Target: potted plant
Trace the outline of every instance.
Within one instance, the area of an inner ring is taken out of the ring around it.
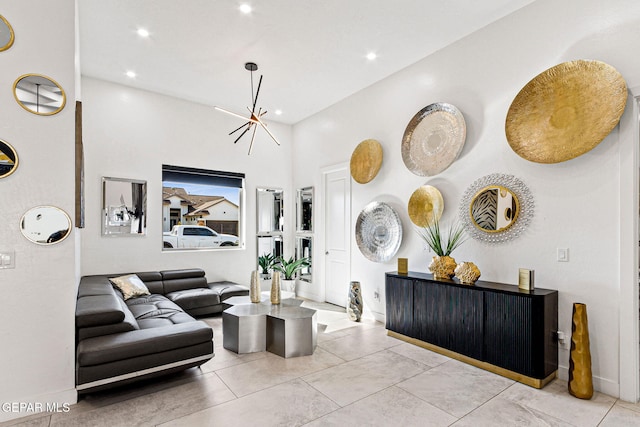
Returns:
[[[266,253],[258,257],[258,264],[261,270],[261,279],[270,279],[270,270],[272,270],[277,259],[273,254]]]
[[[287,260],[281,257],[279,257],[273,267],[274,270],[279,271],[282,275],[282,283],[283,287],[286,291],[295,292],[295,279],[296,273],[309,266],[310,262],[309,258],[305,257],[294,260],[293,256]]]
[[[435,217],[426,227],[417,228],[417,231],[420,236],[436,255],[432,259],[429,268],[435,279],[449,279],[453,276],[457,265],[455,259],[450,256],[453,251],[461,245],[465,240],[463,224],[455,223],[449,227],[446,233],[446,239],[440,228],[440,224],[438,219]]]

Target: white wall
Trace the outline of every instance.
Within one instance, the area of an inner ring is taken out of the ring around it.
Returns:
[[[40,205],[55,205],[74,217],[74,131],[75,127],[74,30],[74,1],[29,0],[18,2],[3,2],[0,12],[13,26],[16,37],[14,45],[8,50],[0,53],[0,117],[0,138],[12,144],[18,153],[20,164],[15,173],[0,181],[0,251],[15,251],[15,269],[0,270],[0,284],[2,288],[2,320],[0,326],[0,402],[75,403],[75,390],[74,321],[76,285],[75,270],[75,228],[70,237],[58,244],[50,246],[35,245],[20,234],[20,218],[28,209]],[[25,73],[47,74],[62,86],[67,96],[67,106],[57,115],[46,117],[28,113],[14,101],[11,88],[16,78]],[[28,414],[0,411],[0,421]]]
[[[247,155],[250,138],[248,134],[235,145],[228,133],[239,125],[239,119],[214,110],[210,107],[94,79],[82,77],[85,166],[86,206],[86,227],[82,232],[82,275],[196,267],[204,268],[209,281],[230,280],[248,285],[251,271],[257,268],[256,225],[256,187],[283,188],[287,211],[285,231],[291,235],[293,230],[293,195],[291,189],[291,126],[270,122],[269,127],[283,145],[277,146],[263,130],[258,130],[251,157]],[[191,252],[162,252],[162,164],[246,173],[245,213],[246,217],[246,249],[218,250]],[[102,237],[100,229],[100,184],[102,176],[147,180],[147,235],[143,237]],[[292,239],[288,240],[284,251],[293,255]]]
[[[445,205],[444,224],[457,218],[458,204],[465,189],[478,178],[491,173],[513,174],[525,182],[535,197],[535,211],[532,222],[523,236],[511,242],[493,246],[470,240],[453,254],[458,261],[474,261],[483,273],[480,279],[515,284],[519,267],[535,269],[537,287],[559,290],[559,328],[570,334],[572,302],[587,303],[595,388],[615,396],[619,393],[619,309],[620,273],[618,269],[620,225],[620,159],[618,127],[597,147],[585,155],[564,163],[548,165],[531,163],[517,156],[507,144],[504,127],[506,113],[515,95],[530,79],[551,66],[573,59],[598,59],[617,67],[630,86],[639,85],[640,78],[640,3],[629,0],[574,0],[568,1],[540,0],[294,126],[294,187],[309,185],[321,188],[320,168],[350,160],[353,149],[364,139],[375,138],[384,146],[384,161],[379,174],[370,184],[352,184],[352,230],[360,210],[372,200],[389,202],[400,214],[404,228],[404,239],[397,256],[409,258],[410,271],[426,271],[431,256],[415,233],[406,208],[409,197],[416,188],[426,183],[436,186],[443,194]],[[462,111],[467,123],[467,141],[460,158],[444,172],[434,177],[421,178],[407,170],[402,161],[400,147],[406,125],[416,112],[434,102],[451,102]],[[361,281],[365,303],[380,318],[384,313],[384,296],[380,302],[373,299],[374,292],[379,291],[384,295],[384,272],[396,270],[396,259],[382,265],[366,260],[352,239],[351,280]],[[555,262],[558,247],[570,248],[570,262]],[[560,375],[566,377],[568,350],[560,349]],[[321,235],[316,236],[316,255],[324,252]],[[316,275],[322,268],[322,257],[316,257]],[[638,322],[637,314],[628,322]]]

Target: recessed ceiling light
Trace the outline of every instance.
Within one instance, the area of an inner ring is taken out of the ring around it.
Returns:
[[[283,114],[282,110],[278,109],[276,111],[275,109],[275,114],[277,115],[281,115]]]
[[[149,34],[148,30],[147,30],[143,28],[139,28],[137,31],[137,34],[141,37],[145,38],[149,37],[150,34]]]
[[[125,73],[127,77],[131,78],[135,78],[136,77],[136,73],[133,71],[130,70]]]
[[[371,61],[375,60],[377,58],[377,54],[374,52],[369,52],[366,56],[367,59]]]
[[[252,11],[252,7],[248,4],[244,3],[239,6],[239,9],[242,13],[247,14],[251,13]]]

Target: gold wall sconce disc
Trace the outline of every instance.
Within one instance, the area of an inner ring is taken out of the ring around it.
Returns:
[[[25,74],[17,78],[13,86],[14,97],[20,106],[31,113],[44,116],[56,114],[62,110],[66,103],[66,95],[64,89],[54,80],[49,77],[39,74]]]
[[[600,143],[613,129],[618,123],[625,108],[627,97],[626,83],[621,74],[613,67],[603,62],[590,60],[577,60],[559,64],[543,72],[526,84],[514,99],[507,114],[505,128],[508,143],[518,155],[527,160],[539,163],[557,163],[569,160],[588,152]]]
[[[7,50],[13,45],[15,38],[15,34],[13,29],[7,19],[0,15],[0,52]]]
[[[351,175],[355,181],[361,184],[367,183],[374,179],[381,167],[383,156],[383,152],[381,144],[377,140],[371,139],[366,139],[358,144],[352,154],[350,162],[350,167]]]
[[[442,215],[444,207],[443,197],[437,188],[429,185],[423,185],[414,191],[408,202],[408,213],[411,220],[414,224],[420,227],[426,227],[435,219],[439,220]]]

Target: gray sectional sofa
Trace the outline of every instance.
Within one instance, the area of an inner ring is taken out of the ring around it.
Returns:
[[[76,310],[76,388],[79,393],[85,393],[188,368],[201,365],[214,356],[213,332],[205,322],[197,320],[193,317],[220,312],[229,306],[223,302],[229,297],[249,294],[246,287],[230,282],[220,282],[208,283],[203,269],[183,269],[135,273],[144,283],[151,294],[130,298],[125,301],[121,292],[108,280],[121,274],[83,276],[79,285]]]

